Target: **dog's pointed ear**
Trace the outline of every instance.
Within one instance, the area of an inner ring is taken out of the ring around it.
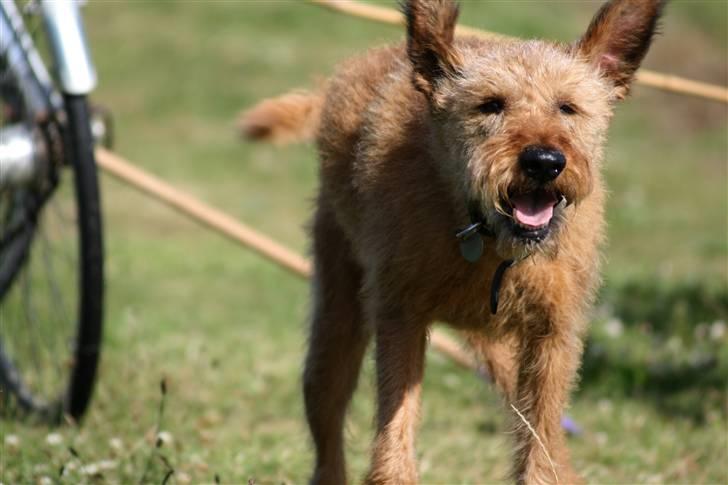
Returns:
[[[454,45],[455,27],[459,12],[459,6],[452,0],[405,0],[401,5],[406,18],[407,30],[407,50],[408,56],[413,66],[413,82],[416,88],[422,92],[432,101],[438,84],[444,77],[454,75],[461,64],[461,59]]]
[[[646,54],[658,27],[658,22],[667,0],[610,0],[598,11],[585,34],[577,43],[578,52],[599,68],[603,75],[612,81],[616,88],[615,95],[617,99],[622,99],[627,95],[635,73]]]

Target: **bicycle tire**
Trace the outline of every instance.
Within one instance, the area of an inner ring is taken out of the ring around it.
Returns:
[[[39,396],[24,383],[24,371],[7,351],[0,331],[0,386],[7,390],[6,396],[12,395],[20,410],[56,425],[64,415],[79,422],[88,408],[95,384],[102,340],[104,283],[102,222],[97,172],[94,154],[94,143],[90,126],[90,110],[85,96],[64,95],[65,121],[62,125],[64,157],[73,173],[73,191],[77,225],[76,230],[78,257],[75,269],[78,285],[75,326],[66,380],[58,394],[53,396]],[[14,267],[8,279],[16,279],[29,258],[30,246],[26,246]],[[38,217],[35,213],[33,224]]]
[[[94,142],[91,130],[91,116],[86,96],[65,95],[64,100],[69,123],[70,146],[73,151],[71,159],[74,171],[76,197],[78,202],[80,239],[80,293],[75,372],[71,373],[66,412],[77,421],[84,414],[90,401],[96,378],[103,330],[103,302],[104,288],[102,219],[96,162],[94,152]]]

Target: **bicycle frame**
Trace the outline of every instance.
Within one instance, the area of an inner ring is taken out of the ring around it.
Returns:
[[[90,55],[78,7],[78,2],[74,0],[41,0],[40,5],[60,84],[64,93],[75,95],[84,95],[89,93],[95,88],[97,80],[95,70]]]
[[[63,108],[62,96],[56,89],[25,27],[22,16],[13,0],[0,0],[0,53],[4,54],[8,71],[16,78],[18,86],[33,119],[38,122],[46,121]],[[96,73],[89,53],[77,0],[40,0],[37,4],[43,22],[54,63],[56,79],[63,94],[86,95],[96,86]],[[33,180],[47,163],[47,151],[40,140],[30,127],[21,123],[1,128],[0,133],[0,188],[11,185],[25,184]]]

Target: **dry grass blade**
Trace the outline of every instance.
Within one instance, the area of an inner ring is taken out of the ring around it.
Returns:
[[[511,408],[516,412],[519,417],[527,427],[539,444],[542,450],[546,456],[548,460],[555,478],[557,484],[559,483],[559,479],[556,470],[556,468],[551,458],[549,453],[541,439],[529,422],[517,408],[512,404],[510,404]]]

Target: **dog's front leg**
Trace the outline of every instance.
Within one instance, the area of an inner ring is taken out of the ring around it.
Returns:
[[[515,401],[508,404],[515,424],[516,451],[514,471],[515,479],[518,484],[565,484],[583,483],[571,467],[560,421],[580,360],[582,344],[578,332],[564,322],[548,323],[528,326],[525,330],[518,355],[519,366]]]
[[[381,319],[377,322],[376,335],[376,361],[378,388],[377,430],[374,445],[371,467],[365,482],[369,484],[411,484],[417,482],[417,472],[414,441],[419,417],[421,382],[423,376],[427,329],[424,323],[399,320]]]

